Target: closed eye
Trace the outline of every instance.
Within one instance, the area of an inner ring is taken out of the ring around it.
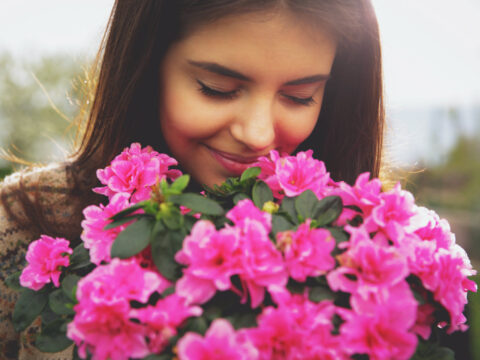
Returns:
[[[233,99],[238,95],[238,91],[237,89],[232,91],[226,92],[221,91],[213,89],[207,86],[203,83],[201,81],[197,80],[197,81],[200,86],[199,91],[205,95],[211,97],[215,97],[221,99]]]
[[[216,98],[229,100],[234,99],[238,95],[239,89],[237,89],[227,92],[220,91],[209,87],[204,84],[204,83],[197,79],[197,82],[200,86],[199,91],[203,94],[207,96]],[[282,96],[292,101],[297,104],[307,106],[315,104],[316,102],[313,97],[303,98],[291,96],[292,95],[282,94]]]
[[[284,97],[296,103],[307,106],[315,104],[317,102],[312,98],[314,97],[302,98],[296,97],[285,94],[282,94]]]

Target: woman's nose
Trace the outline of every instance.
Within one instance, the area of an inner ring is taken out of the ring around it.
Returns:
[[[241,112],[237,115],[235,120],[231,127],[231,133],[234,138],[245,145],[252,150],[257,151],[263,150],[270,147],[274,143],[275,137],[275,120],[273,110],[273,102],[269,99],[264,98],[262,99],[255,99],[245,105]]]

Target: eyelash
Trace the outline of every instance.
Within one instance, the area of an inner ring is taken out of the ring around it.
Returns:
[[[238,94],[238,90],[234,90],[229,92],[222,92],[211,88],[202,83],[201,81],[197,80],[198,84],[201,86],[199,90],[202,93],[207,96],[230,100],[235,98]],[[301,105],[308,106],[316,103],[313,97],[306,98],[302,98],[294,97],[289,95],[283,94],[284,97],[296,103]]]

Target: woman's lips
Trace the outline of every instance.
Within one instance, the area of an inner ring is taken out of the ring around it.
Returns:
[[[208,149],[214,158],[230,173],[235,176],[241,175],[247,168],[252,166],[257,160],[260,155],[256,157],[248,157],[248,158],[240,156],[233,154],[222,152],[207,146]]]

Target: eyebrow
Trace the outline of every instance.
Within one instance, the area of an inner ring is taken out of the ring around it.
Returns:
[[[196,67],[210,72],[216,74],[248,82],[252,82],[252,79],[232,69],[226,67],[217,63],[212,62],[208,62],[196,61],[188,60],[188,63]],[[316,74],[287,82],[283,85],[290,86],[308,84],[328,80],[331,76],[328,74]]]

